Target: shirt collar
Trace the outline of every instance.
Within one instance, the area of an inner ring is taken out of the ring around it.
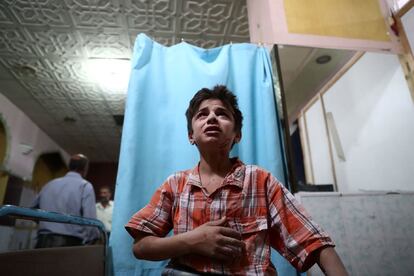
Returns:
[[[81,174],[80,174],[77,172],[73,171],[69,171],[66,175],[67,176],[71,176],[75,177],[82,178]]]
[[[233,164],[232,168],[225,178],[223,182],[223,186],[228,185],[234,185],[243,188],[243,182],[245,174],[245,165],[241,160],[236,157],[230,159]],[[199,162],[194,168],[190,170],[189,179],[187,183],[187,184],[199,187],[201,188],[202,184],[200,180],[199,171],[198,166],[199,168]]]
[[[106,209],[99,200],[98,205],[98,207],[104,209]],[[112,207],[113,203],[113,202],[111,199],[108,203],[107,207]]]

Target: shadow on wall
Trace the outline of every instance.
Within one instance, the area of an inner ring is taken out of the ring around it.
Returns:
[[[39,192],[44,185],[49,181],[55,178],[63,176],[68,172],[68,168],[61,156],[57,151],[53,153],[49,153],[40,155],[36,162],[33,170],[33,174],[31,186],[34,191]]]
[[[39,192],[42,187],[49,181],[57,177],[63,176],[68,170],[59,152],[56,153],[49,153],[40,155],[34,166],[32,181],[25,181],[21,178],[19,176],[13,175],[5,171],[0,171],[0,204],[7,204],[27,207],[31,205],[35,193]],[[12,226],[16,223],[14,219],[10,219],[6,221],[0,218],[0,225],[7,225]],[[27,195],[31,193],[31,197]]]

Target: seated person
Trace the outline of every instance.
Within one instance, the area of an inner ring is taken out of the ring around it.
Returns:
[[[277,275],[276,269],[270,260],[271,246],[275,249],[300,271],[305,271],[316,262],[327,275],[348,275],[335,249],[331,239],[309,216],[288,190],[270,173],[256,165],[245,165],[239,158],[229,158],[230,149],[242,139],[242,115],[238,107],[236,97],[224,86],[217,86],[212,90],[204,88],[197,92],[191,101],[186,112],[189,142],[197,147],[200,155],[200,162],[192,169],[173,174],[159,187],[148,204],[134,215],[126,225],[126,229],[134,239],[133,252],[138,259],[155,260],[172,259],[164,272],[165,275],[178,275],[173,271],[184,271],[195,274],[254,275]],[[173,236],[166,236],[172,228],[174,232]]]

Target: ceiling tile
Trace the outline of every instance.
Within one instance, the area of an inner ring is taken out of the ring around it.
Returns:
[[[127,25],[129,29],[137,29],[143,32],[166,32],[174,35],[175,26],[175,22],[177,13],[175,9],[177,5],[175,0],[172,1],[160,0],[156,1],[125,1],[125,9]]]
[[[247,16],[247,6],[245,1],[235,1],[234,3],[234,7],[232,15],[231,20],[229,20],[229,26],[227,30],[227,32],[228,36],[232,38],[234,43],[235,42],[240,41],[249,42],[249,29],[248,20],[246,20]],[[241,39],[242,40],[237,40],[237,39]]]
[[[60,58],[61,57],[83,57],[85,52],[82,46],[82,42],[80,37],[78,33],[72,29],[66,28],[57,28],[53,29],[51,28],[47,29],[31,28],[29,35],[34,43],[29,43],[35,47],[40,56]]]
[[[48,66],[48,70],[55,76],[58,81],[75,82],[81,81],[82,82],[88,82],[90,79],[87,70],[85,61],[87,60],[83,59],[74,58],[70,59],[63,58],[58,60],[44,59],[45,62]]]
[[[83,42],[84,48],[87,52],[87,57],[100,58],[130,58],[132,53],[128,36],[122,29],[110,29],[103,32],[97,28],[92,30],[83,30],[79,31]]]
[[[58,0],[41,1],[23,0],[13,1],[11,5],[8,8],[14,16],[19,24],[27,26],[41,26],[64,27],[68,27],[72,25],[72,21],[71,19],[64,1]]]
[[[91,83],[73,82],[69,82],[65,81],[60,83],[61,89],[66,96],[68,98],[75,101],[78,100],[104,100],[102,91],[95,85]]]
[[[0,55],[13,55],[36,56],[35,45],[29,41],[27,36],[23,29],[24,28],[18,28],[13,26],[8,28],[0,28]]]
[[[64,100],[66,99],[66,95],[57,82],[31,80],[33,81],[26,80],[21,81],[22,84],[29,92],[34,98],[40,100],[45,99],[56,98],[54,99]]]
[[[95,100],[91,101],[81,100],[77,100],[72,102],[73,106],[79,113],[83,115],[86,114],[100,114],[101,111],[105,112],[106,107],[103,101],[97,101]]]
[[[66,2],[70,10],[70,13],[76,27],[81,28],[92,28],[123,27],[123,17],[121,13],[118,1],[105,0],[95,1],[85,1],[67,0]]]
[[[0,1],[0,24],[12,26],[14,22],[13,17],[8,7],[8,3],[7,2],[11,0]]]
[[[20,56],[12,57],[8,57],[2,56],[4,57],[0,57],[0,62],[18,79],[32,79],[43,80],[54,81],[53,72],[51,72],[49,68],[44,61],[38,58],[32,57],[24,57]]]
[[[76,114],[76,109],[74,109],[69,101],[62,99],[52,98],[48,98],[50,99],[43,99],[39,102],[44,108],[54,116],[58,115],[63,116],[66,114],[70,115],[75,114]]]

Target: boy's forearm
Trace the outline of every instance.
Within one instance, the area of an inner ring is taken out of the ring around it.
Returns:
[[[133,246],[133,252],[136,257],[140,259],[155,261],[178,257],[189,253],[189,247],[185,240],[185,234],[181,234],[168,237],[158,237],[149,235],[143,237],[139,239],[139,242],[135,242]]]
[[[226,218],[224,217],[219,220],[208,222],[190,231],[169,237],[158,237],[143,233],[138,233],[133,247],[133,251],[135,256],[140,259],[153,260],[160,260],[177,257],[189,254],[194,254],[226,262],[232,261],[235,257],[239,257],[245,249],[245,245],[239,232],[224,226],[226,223]]]
[[[349,275],[348,274],[340,258],[333,247],[327,247],[322,249],[319,253],[319,254],[317,262],[319,266],[325,274],[326,275],[345,276]]]

